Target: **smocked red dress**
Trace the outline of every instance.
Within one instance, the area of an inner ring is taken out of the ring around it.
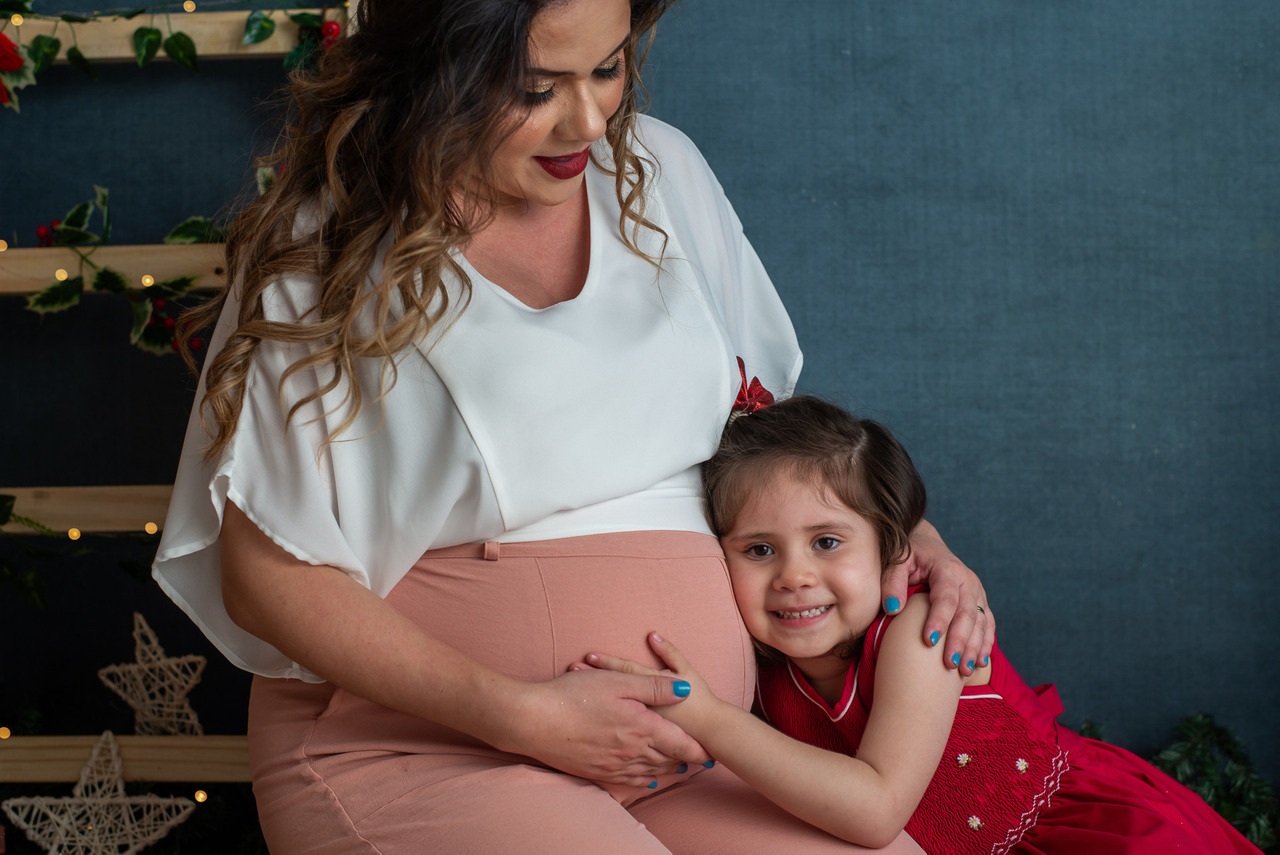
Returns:
[[[1194,793],[1137,756],[1121,748],[1080,736],[1055,722],[1063,708],[1053,685],[1029,688],[998,649],[992,651],[990,685],[965,687],[939,768],[905,830],[928,853],[1043,853],[1049,855],[1130,855],[1134,853],[1257,853],[1261,852]],[[882,615],[868,630],[860,658],[848,671],[842,696],[834,708],[821,698],[792,663],[760,667],[757,699],[771,723],[792,737],[831,750],[855,756],[873,703],[876,661],[884,631],[893,619]]]

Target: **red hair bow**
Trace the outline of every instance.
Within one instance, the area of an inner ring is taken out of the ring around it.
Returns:
[[[732,408],[734,412],[740,412],[746,414],[751,414],[774,403],[774,397],[760,382],[757,377],[753,377],[748,384],[745,372],[745,364],[743,358],[739,356],[737,360],[742,380],[742,384]]]

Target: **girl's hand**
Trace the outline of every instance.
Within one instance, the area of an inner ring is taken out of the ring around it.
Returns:
[[[576,670],[598,669],[653,678],[676,677],[687,685],[687,697],[680,703],[656,707],[653,711],[677,725],[690,735],[694,735],[710,707],[718,701],[705,681],[676,647],[656,632],[648,636],[649,645],[656,655],[667,665],[669,670],[659,671],[629,660],[598,653],[588,654],[585,658],[586,664],[570,666]]]
[[[939,640],[945,640],[942,653],[946,666],[968,676],[979,666],[987,662],[995,641],[995,620],[981,582],[976,575],[949,550],[934,527],[923,519],[911,534],[911,554],[907,561],[893,567],[882,582],[882,599],[887,613],[894,614],[905,604],[908,584],[926,583],[929,587],[930,608],[924,627],[924,637],[927,644],[936,645]]]
[[[526,755],[559,770],[597,782],[647,787],[657,776],[676,773],[680,764],[702,764],[710,758],[701,745],[678,727],[649,708],[666,711],[669,705],[681,706],[682,697],[673,690],[674,679],[655,671],[642,675],[588,669],[571,671],[547,682],[530,684],[512,726],[512,742],[499,747]]]

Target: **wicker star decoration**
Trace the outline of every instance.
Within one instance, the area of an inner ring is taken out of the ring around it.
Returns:
[[[166,657],[155,634],[140,613],[133,613],[136,663],[112,665],[101,669],[98,674],[103,683],[122,697],[135,711],[135,733],[158,735],[172,734],[203,735],[203,730],[186,697],[198,682],[207,661],[202,656]]]
[[[162,797],[154,795],[128,796],[125,791],[119,750],[113,734],[107,730],[95,745],[71,797],[55,798],[37,797],[8,799],[0,805],[14,826],[23,830],[29,839],[52,855],[133,855],[161,838],[187,818],[196,805],[191,800],[179,797]]]

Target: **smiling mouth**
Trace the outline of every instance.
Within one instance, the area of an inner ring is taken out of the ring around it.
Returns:
[[[815,607],[801,611],[789,611],[777,610],[770,612],[776,617],[785,620],[794,620],[815,617],[825,613],[830,610],[833,606],[829,604],[827,605]]]

